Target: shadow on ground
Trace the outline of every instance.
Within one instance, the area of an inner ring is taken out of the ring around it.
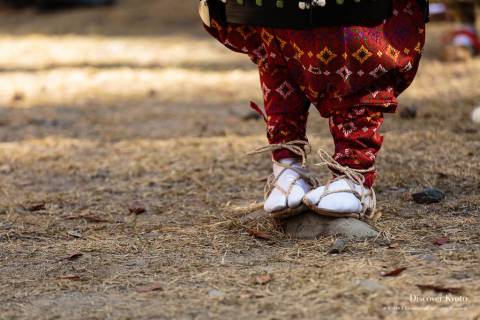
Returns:
[[[375,226],[383,232],[380,238],[359,243],[350,243],[342,254],[329,254],[332,237],[309,241],[290,240],[267,218],[243,223],[238,208],[262,200],[264,179],[271,166],[268,156],[250,157],[245,153],[266,143],[263,123],[246,108],[250,100],[261,101],[257,71],[245,56],[231,54],[203,33],[195,15],[196,1],[123,0],[118,7],[40,15],[30,11],[1,13],[0,22],[0,289],[0,319],[249,319],[253,318],[282,319],[400,319],[474,319],[479,317],[480,211],[480,128],[470,120],[470,112],[479,101],[480,61],[442,64],[433,56],[441,45],[439,38],[447,25],[430,25],[428,51],[414,85],[402,99],[402,106],[416,107],[417,115],[412,120],[390,115],[384,127],[386,142],[378,162],[380,178],[376,187],[383,217]],[[314,148],[333,149],[326,122],[312,109],[308,132]],[[430,206],[413,203],[410,193],[432,185],[446,192],[446,200]],[[396,277],[383,276],[400,268],[407,268]],[[321,178],[328,178],[328,172],[317,170]],[[443,298],[441,303],[422,298]]]

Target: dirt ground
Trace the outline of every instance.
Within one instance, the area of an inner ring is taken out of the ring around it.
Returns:
[[[236,207],[262,200],[263,179],[269,172],[269,156],[248,157],[245,153],[266,143],[263,122],[252,118],[247,106],[251,99],[261,102],[257,71],[246,57],[228,52],[203,32],[195,16],[196,1],[152,0],[122,0],[117,7],[42,14],[29,10],[0,13],[0,319],[443,319],[480,319],[480,126],[470,121],[470,113],[480,102],[480,59],[459,63],[443,63],[434,56],[442,46],[439,39],[449,25],[430,24],[428,44],[419,74],[412,88],[402,98],[403,106],[417,106],[419,116],[409,120],[391,114],[384,127],[386,142],[379,159],[380,178],[376,187],[383,217],[376,225],[383,235],[375,240],[349,244],[345,253],[329,254],[332,238],[304,241],[288,239],[266,219],[241,224]],[[333,148],[325,121],[312,111],[308,132],[314,147]],[[410,193],[432,185],[446,192],[446,199],[439,204],[422,205],[412,202]],[[382,275],[406,267],[400,275],[389,278]],[[422,291],[418,285],[434,286]]]

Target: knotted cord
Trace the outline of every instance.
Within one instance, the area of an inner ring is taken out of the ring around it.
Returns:
[[[273,160],[273,162],[284,168],[276,177],[273,173],[267,178],[267,182],[264,189],[264,193],[265,199],[267,199],[272,190],[276,188],[281,191],[287,198],[296,182],[301,178],[305,179],[313,187],[319,186],[320,182],[314,175],[307,173],[293,166]],[[287,150],[302,158],[301,168],[306,168],[307,155],[311,153],[311,147],[307,141],[301,140],[295,140],[290,142],[266,145],[248,153],[248,155],[253,155],[280,150]],[[293,180],[287,191],[285,190],[277,184],[278,179],[287,168],[294,171],[300,176]]]
[[[302,159],[302,167],[305,168],[306,166],[306,161],[307,155],[311,153],[311,147],[307,141],[301,140],[296,140],[288,142],[276,144],[272,144],[261,147],[253,151],[248,153],[248,155],[254,155],[263,153],[268,152],[273,152],[279,150],[283,150],[281,149],[287,150],[301,157]],[[284,167],[289,166],[274,160],[273,161],[277,164]]]

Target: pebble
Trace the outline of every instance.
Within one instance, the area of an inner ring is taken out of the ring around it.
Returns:
[[[217,298],[225,296],[225,293],[222,291],[215,289],[213,289],[208,292],[208,296],[213,298]]]
[[[343,252],[347,246],[347,241],[346,241],[342,239],[336,239],[336,240],[332,245],[330,248],[329,253],[332,254],[339,254]]]
[[[441,201],[445,198],[445,193],[442,191],[436,188],[427,188],[420,192],[419,192],[412,194],[412,197],[415,202],[421,204],[430,204],[437,203]]]
[[[480,106],[479,106],[475,108],[472,113],[471,118],[472,116],[472,121],[477,124],[480,124]]]
[[[417,108],[414,106],[405,106],[407,107],[402,107],[400,110],[400,117],[404,119],[413,119],[417,117]]]

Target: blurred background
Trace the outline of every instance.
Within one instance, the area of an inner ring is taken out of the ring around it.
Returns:
[[[432,21],[427,27],[427,43],[418,76],[410,89],[401,98],[400,113],[388,116],[383,131],[387,138],[378,163],[380,177],[376,188],[383,217],[378,226],[397,246],[371,246],[366,242],[341,255],[328,255],[329,238],[313,242],[297,242],[283,238],[266,221],[254,226],[265,232],[267,241],[253,238],[250,228],[229,217],[231,206],[261,201],[265,175],[272,169],[268,157],[246,157],[247,152],[266,143],[264,122],[248,109],[250,100],[262,102],[257,69],[246,56],[232,53],[206,34],[197,15],[198,0],[0,0],[0,319],[192,319],[231,318],[234,309],[239,318],[316,318],[320,313],[341,319],[347,305],[352,319],[391,318],[384,306],[403,304],[412,293],[421,294],[415,284],[444,284],[450,287],[463,286],[472,300],[480,291],[479,259],[480,167],[480,112],[473,113],[480,104],[480,62],[474,1],[433,2]],[[314,147],[332,148],[327,122],[312,109],[309,121],[309,135]],[[447,195],[444,201],[428,206],[411,202],[411,192],[434,186]],[[379,279],[380,271],[391,270],[405,265],[410,269],[398,280]],[[461,312],[465,319],[478,317],[479,307],[473,301]],[[251,278],[264,273],[275,274],[268,286]],[[432,243],[439,237],[449,237],[448,250]],[[433,315],[422,317],[411,312],[401,319],[440,319]],[[367,277],[375,282],[366,289],[354,283]],[[458,316],[458,309],[434,306],[425,310],[447,309]]]
[[[2,0],[0,10],[0,104],[2,112],[2,121],[9,124],[8,130],[0,130],[0,138],[7,141],[18,135],[38,138],[53,133],[70,136],[98,136],[99,131],[107,134],[103,138],[120,139],[131,134],[164,137],[204,134],[208,135],[231,130],[242,134],[242,124],[224,127],[214,120],[221,114],[241,113],[248,118],[247,102],[253,98],[261,101],[255,66],[250,63],[247,57],[229,52],[205,34],[197,16],[197,0],[149,0]],[[406,103],[421,106],[426,100],[434,104],[446,101],[462,99],[474,104],[478,96],[477,84],[479,65],[473,58],[479,51],[474,24],[474,1],[447,1],[434,4],[432,22],[428,29],[428,41],[421,75],[414,88],[405,95]],[[164,106],[171,104],[177,106],[174,113]],[[452,61],[451,68],[441,67],[445,61]],[[162,130],[170,126],[176,130]],[[431,87],[432,79],[438,85]]]

